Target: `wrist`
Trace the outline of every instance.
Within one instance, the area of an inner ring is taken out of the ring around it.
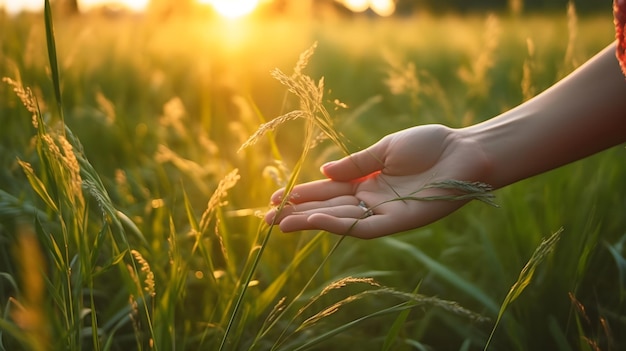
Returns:
[[[456,130],[458,135],[463,144],[472,145],[478,161],[480,159],[481,178],[477,180],[490,185],[495,189],[506,186],[527,177],[536,172],[534,168],[537,164],[537,159],[524,144],[526,138],[533,134],[531,130],[523,130],[526,126],[522,123],[527,116],[522,115],[528,113],[515,108],[502,115],[482,123]]]
[[[449,161],[453,165],[450,169],[453,174],[464,174],[463,179],[457,179],[464,181],[475,181],[487,184],[494,188],[501,187],[496,177],[496,163],[494,159],[495,155],[491,154],[487,147],[492,143],[488,140],[494,136],[484,131],[477,125],[470,127],[455,129],[451,129],[447,137],[446,146],[444,153],[448,153]]]

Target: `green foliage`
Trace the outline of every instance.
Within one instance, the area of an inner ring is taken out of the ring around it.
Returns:
[[[517,299],[524,290],[531,282],[536,269],[539,265],[554,249],[561,235],[562,229],[560,229],[545,240],[539,245],[522,270],[517,280],[513,285],[507,294],[502,304],[498,313],[495,325],[485,346],[485,350],[487,350],[490,342],[501,319],[506,309],[513,301]]]
[[[319,163],[365,147],[387,133],[416,124],[436,122],[456,127],[486,119],[542,90],[613,39],[610,16],[569,19],[565,14],[524,18],[472,17],[422,17],[384,21],[285,21],[240,23],[236,30],[198,18],[168,19],[89,15],[53,21],[48,7],[45,15],[0,16],[0,76],[9,78],[0,87],[0,170],[0,349],[83,349],[106,350],[145,349],[358,349],[372,350],[483,349],[497,320],[489,350],[576,349],[620,349],[626,341],[617,331],[624,328],[624,177],[623,148],[617,148],[535,178],[492,193],[478,184],[443,183],[431,186],[465,187],[467,196],[499,205],[498,209],[475,201],[460,211],[428,227],[372,241],[307,232],[285,235],[260,220],[273,189],[316,178]],[[565,228],[555,251],[532,264],[531,275],[518,276],[545,233]],[[304,50],[293,74],[284,73]],[[572,23],[579,27],[576,36],[566,35]],[[318,41],[316,55],[305,49]]]

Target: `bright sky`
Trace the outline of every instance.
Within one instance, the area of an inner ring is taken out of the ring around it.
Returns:
[[[228,18],[234,18],[243,16],[252,12],[259,4],[260,0],[196,0],[200,3],[207,4],[213,6],[218,13]],[[146,8],[150,0],[78,0],[80,11],[85,11],[98,6],[109,4],[122,4],[130,9],[134,11],[141,11]],[[23,10],[36,11],[43,8],[44,0],[0,0],[0,8],[4,7],[11,14],[19,12]]]
[[[39,10],[43,5],[43,1],[39,0],[0,0],[0,7],[4,7],[9,13],[14,13],[18,12],[22,10],[27,10],[32,11]]]
[[[256,8],[259,3],[259,0],[197,0],[201,3],[209,4],[219,13],[223,16],[229,18],[235,18],[243,16],[248,14],[252,12]]]
[[[231,18],[245,15],[253,11],[259,3],[259,0],[197,0],[198,2],[211,5],[223,16]],[[146,8],[150,0],[78,0],[79,7],[82,11],[91,9],[91,8],[107,4],[121,4],[135,11],[140,11]],[[0,8],[3,7],[10,13],[16,13],[23,10],[36,11],[43,8],[44,0],[0,0]]]
[[[79,0],[78,2],[80,9],[86,10],[95,6],[114,3],[123,4],[132,10],[139,11],[145,8],[150,0]],[[4,7],[9,13],[16,13],[23,10],[36,11],[43,9],[44,0],[0,0],[0,7]]]
[[[392,14],[395,10],[395,5],[394,1],[390,0],[340,0],[346,7],[355,12],[361,12],[366,10],[370,8],[376,13],[381,16],[388,16]]]
[[[78,2],[80,10],[86,10],[98,6],[109,3],[118,3],[123,4],[132,10],[136,11],[140,11],[146,8],[150,0],[121,0],[117,1],[107,0],[79,0]],[[6,1],[12,1],[8,0]]]
[[[253,11],[261,0],[196,0],[202,3],[208,4],[225,17],[232,18],[243,16]],[[355,12],[361,12],[370,8],[376,13],[382,16],[387,16],[392,14],[395,10],[395,4],[393,0],[337,0],[344,3],[350,9]],[[133,10],[138,11],[144,10],[150,0],[78,0],[80,10],[87,10],[96,6],[113,3],[122,4]],[[43,7],[44,0],[0,0],[0,8],[4,8],[10,13],[16,13],[22,10],[37,11]]]

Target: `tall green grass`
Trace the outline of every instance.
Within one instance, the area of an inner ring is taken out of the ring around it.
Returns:
[[[2,128],[0,191],[0,349],[164,349],[394,349],[483,349],[496,350],[560,349],[619,349],[626,342],[618,331],[624,328],[624,178],[623,147],[497,191],[497,209],[476,202],[441,221],[421,229],[371,241],[311,232],[284,235],[260,220],[273,189],[318,177],[317,166],[324,160],[363,148],[389,132],[416,124],[436,122],[458,127],[490,117],[543,89],[612,40],[610,17],[579,18],[563,15],[508,18],[500,16],[396,19],[392,20],[254,21],[231,28],[199,18],[171,19],[164,23],[155,18],[86,16],[75,18],[29,15],[12,18],[0,14],[1,76],[10,78],[0,87]],[[538,266],[531,258],[543,239],[563,226],[559,242]],[[517,279],[528,261],[533,270],[532,280]],[[273,116],[293,116],[292,109],[302,112],[296,119],[282,123]],[[305,50],[316,40],[319,44],[314,55]],[[252,135],[257,143],[238,151]],[[260,125],[265,134],[254,136]]]

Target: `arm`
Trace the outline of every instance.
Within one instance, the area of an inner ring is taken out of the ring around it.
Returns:
[[[615,56],[614,43],[602,51],[570,75],[539,95],[514,109],[487,121],[458,131],[462,137],[476,141],[484,149],[490,164],[489,173],[483,181],[496,187],[501,187],[585,157],[626,141],[626,82]]]
[[[615,56],[615,44],[608,47],[566,78],[536,97],[513,109],[485,122],[462,129],[453,129],[438,125],[427,125],[410,128],[386,136],[370,147],[339,160],[322,165],[322,171],[329,179],[297,185],[292,191],[290,204],[279,212],[271,209],[266,216],[267,223],[278,223],[283,231],[320,229],[343,235],[372,238],[427,225],[451,213],[463,205],[465,201],[393,201],[399,197],[408,196],[429,183],[450,179],[484,182],[498,188],[566,164],[626,141],[626,82]],[[449,190],[433,188],[420,191],[418,196],[438,196],[451,194]],[[285,191],[279,190],[271,197],[272,204],[280,203]],[[363,208],[358,205],[362,200],[374,214],[365,218]]]

